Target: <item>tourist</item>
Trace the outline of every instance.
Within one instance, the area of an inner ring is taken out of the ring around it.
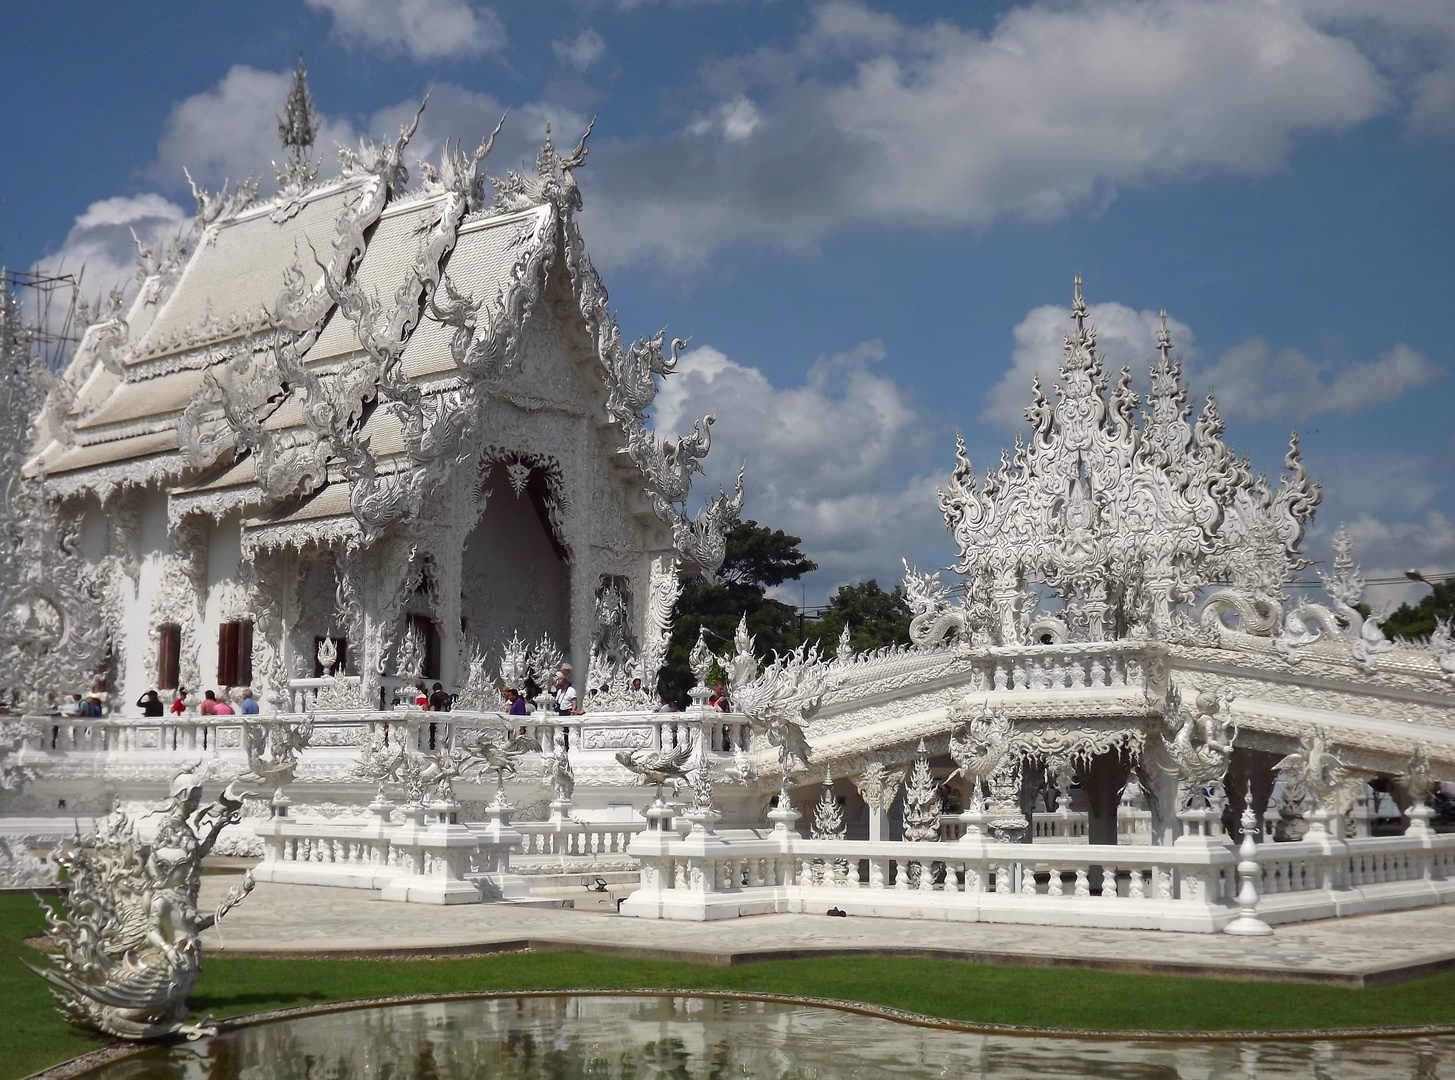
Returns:
[[[527,715],[526,704],[514,688],[506,687],[505,694],[508,704],[507,711],[509,715]]]
[[[433,682],[433,689],[428,702],[430,711],[441,712],[451,711],[452,700],[450,695],[444,691],[441,682]]]
[[[233,707],[224,696],[216,700],[213,711],[213,715],[234,715],[235,711]]]
[[[239,711],[242,715],[254,715],[258,714],[260,710],[259,705],[250,688],[243,690]]]
[[[184,713],[186,709],[186,698],[187,692],[185,687],[179,687],[173,702],[170,708],[171,713],[175,715],[180,715]]]
[[[414,702],[417,707],[425,711],[429,711],[429,701],[428,692],[425,684],[423,680],[418,680],[415,685],[415,697]]]
[[[71,694],[72,700],[66,709],[64,715],[74,717],[85,716],[85,704],[81,694]]]
[[[104,711],[100,697],[94,693],[87,696],[84,703],[84,710],[82,715],[88,717],[101,717]]]
[[[216,714],[218,704],[215,692],[211,690],[205,692],[204,699],[199,708],[200,715],[212,715]]]
[[[555,707],[558,715],[569,715],[577,713],[579,709],[576,690],[571,684],[569,680],[571,669],[570,665],[562,665],[559,675],[554,688],[554,697]]]
[[[724,683],[720,681],[714,684],[713,691],[708,703],[719,712],[732,712],[732,707]]]
[[[158,718],[165,715],[165,707],[156,690],[150,690],[138,700],[137,705],[142,709],[144,717]]]
[[[675,704],[671,701],[666,693],[662,693],[659,697],[660,704],[657,713],[672,713],[677,711]]]

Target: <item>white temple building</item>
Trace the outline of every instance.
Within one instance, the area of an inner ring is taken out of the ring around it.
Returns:
[[[699,638],[693,708],[658,714],[654,692],[683,581],[718,569],[744,490],[687,506],[710,441],[710,416],[681,438],[652,432],[645,415],[680,346],[663,335],[624,343],[575,222],[586,137],[563,157],[547,136],[534,172],[487,180],[481,170],[494,135],[469,155],[450,147],[411,182],[402,162],[413,124],[392,143],[342,151],[342,175],[316,183],[306,105],[294,92],[283,133],[292,153],[275,196],[200,193],[192,232],[163,253],[144,252],[137,299],[95,320],[33,419],[22,481],[9,494],[3,556],[7,593],[0,642],[14,717],[3,728],[0,836],[149,801],[180,768],[258,784],[227,850],[263,856],[261,877],[380,890],[390,898],[452,903],[528,896],[530,869],[640,873],[625,914],[695,919],[836,906],[859,914],[1213,930],[1444,901],[1455,895],[1455,838],[1433,833],[1425,800],[1435,781],[1455,777],[1455,644],[1445,626],[1428,643],[1395,643],[1360,608],[1364,583],[1342,532],[1323,603],[1289,597],[1319,496],[1292,443],[1276,484],[1227,447],[1214,400],[1194,407],[1165,329],[1148,347],[1152,378],[1146,401],[1102,364],[1077,280],[1064,358],[1051,390],[1032,386],[1025,435],[981,476],[960,447],[940,507],[959,551],[952,583],[906,568],[912,642],[868,655],[757,657],[746,631],[718,658]],[[575,671],[581,715],[504,716],[501,685],[547,687],[564,661]],[[199,688],[236,699],[247,687],[261,700],[260,716],[202,714]],[[450,715],[412,707],[417,679],[458,694]],[[133,703],[152,688],[168,703],[186,688],[181,714],[140,718]],[[706,708],[712,663],[727,670],[735,714]],[[66,699],[95,690],[104,716],[65,716]],[[1403,834],[1373,836],[1381,807]]]

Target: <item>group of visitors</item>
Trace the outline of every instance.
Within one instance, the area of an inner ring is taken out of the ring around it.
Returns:
[[[437,681],[433,683],[432,689],[427,688],[425,681],[421,680],[415,683],[415,705],[423,711],[432,712],[448,712],[452,710],[453,699],[452,695],[445,691],[441,683]]]
[[[240,714],[245,715],[255,715],[259,713],[259,704],[250,688],[244,688],[236,709],[225,696],[220,697],[216,691],[208,690],[198,708],[199,715],[220,716]],[[188,709],[188,690],[184,687],[178,687],[169,710],[164,704],[157,690],[149,690],[138,699],[137,704],[145,718],[162,718],[168,711],[175,716],[182,716]]]
[[[93,693],[84,697],[79,694],[72,694],[72,700],[66,711],[66,716],[77,717],[101,717],[104,713],[102,702],[98,694]]]

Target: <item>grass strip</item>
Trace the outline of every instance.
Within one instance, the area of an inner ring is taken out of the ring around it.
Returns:
[[[1199,1030],[1280,1030],[1404,1026],[1455,1023],[1455,971],[1391,987],[1359,989],[1105,973],[1080,970],[993,966],[899,958],[850,957],[770,962],[729,968],[563,952],[543,952],[454,959],[396,961],[299,959],[209,956],[190,1004],[194,1013],[223,1017],[294,1006],[392,995],[525,989],[660,988],[726,990],[847,999],[970,1022],[1086,1029]],[[71,1029],[61,1020],[42,982],[19,964],[21,954],[37,959],[22,941],[44,930],[34,899],[23,896],[0,896],[0,1001],[5,1005],[6,1023],[0,1025],[0,1080],[10,1080],[105,1044],[105,1040]]]

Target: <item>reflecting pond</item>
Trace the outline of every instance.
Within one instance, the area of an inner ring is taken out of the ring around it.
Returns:
[[[1436,1080],[1442,1063],[1455,1059],[1455,1037],[1289,1042],[1104,1041],[984,1035],[921,1027],[827,1008],[770,1002],[674,996],[618,997],[580,995],[427,1002],[345,1011],[254,1025],[194,1043],[154,1049],[85,1074],[89,1080],[455,1080],[486,1077],[507,1080],[811,1080],[815,1078],[1092,1077],[1140,1080],[1301,1077],[1335,1080],[1378,1077]]]

